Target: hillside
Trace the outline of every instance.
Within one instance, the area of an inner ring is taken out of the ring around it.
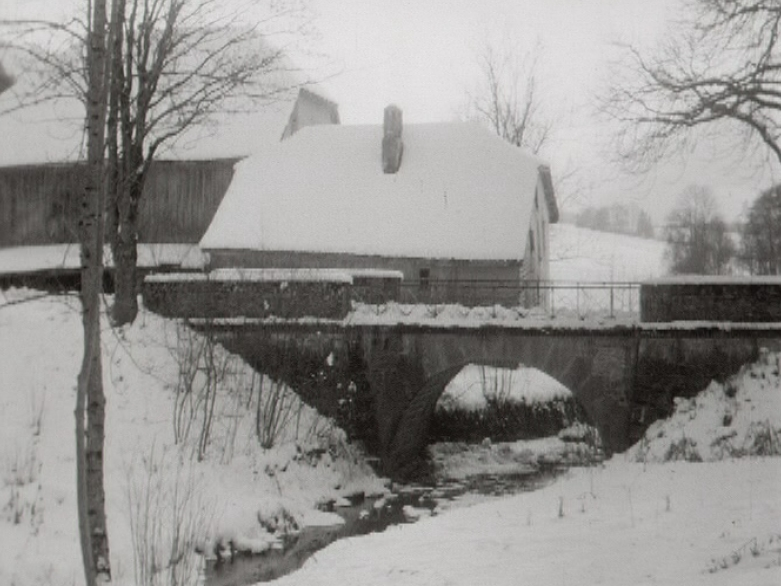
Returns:
[[[664,260],[665,243],[663,241],[646,239],[619,234],[595,231],[568,224],[553,224],[551,228],[550,245],[551,280],[587,282],[624,281],[639,281],[664,275],[666,271]]]

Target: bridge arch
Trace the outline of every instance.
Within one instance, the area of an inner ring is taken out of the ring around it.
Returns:
[[[384,463],[390,474],[403,476],[408,472],[412,473],[426,446],[428,430],[438,400],[448,384],[466,364],[483,364],[497,367],[514,368],[521,364],[544,372],[568,388],[598,429],[608,453],[625,449],[629,419],[629,401],[638,347],[631,338],[611,336],[578,336],[509,330],[493,331],[487,329],[467,332],[441,330],[405,332],[375,332],[367,342],[370,383],[375,400]]]

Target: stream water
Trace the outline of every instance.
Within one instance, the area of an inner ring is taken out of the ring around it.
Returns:
[[[394,487],[391,495],[381,499],[367,499],[356,497],[350,507],[340,507],[334,510],[345,520],[343,524],[326,527],[307,527],[297,534],[286,539],[281,549],[274,549],[259,555],[235,557],[232,561],[208,565],[206,569],[205,586],[240,586],[273,580],[296,570],[313,554],[338,539],[382,531],[391,525],[415,522],[418,516],[436,515],[459,499],[468,499],[472,497],[497,497],[535,490],[550,483],[563,472],[564,468],[552,467],[547,469],[532,469],[508,475],[480,475],[471,477],[463,481],[446,481],[434,486],[407,485]]]

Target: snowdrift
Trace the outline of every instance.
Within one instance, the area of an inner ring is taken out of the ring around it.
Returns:
[[[653,423],[641,439],[628,452],[628,457],[634,461],[657,462],[676,460],[699,461],[713,461],[736,457],[781,455],[781,354],[769,352],[763,349],[760,358],[723,383],[713,382],[697,396],[690,399],[676,398],[674,413],[669,418]]]

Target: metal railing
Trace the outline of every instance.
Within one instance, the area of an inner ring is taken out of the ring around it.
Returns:
[[[494,280],[431,280],[422,282],[400,282],[394,287],[385,287],[381,290],[371,287],[352,287],[353,300],[376,304],[395,302],[405,304],[426,304],[430,305],[459,304],[469,307],[497,305],[510,308],[523,307],[545,313],[552,317],[570,316],[581,319],[607,317],[614,318],[636,318],[640,312],[640,282],[584,282],[538,281],[513,282]]]

